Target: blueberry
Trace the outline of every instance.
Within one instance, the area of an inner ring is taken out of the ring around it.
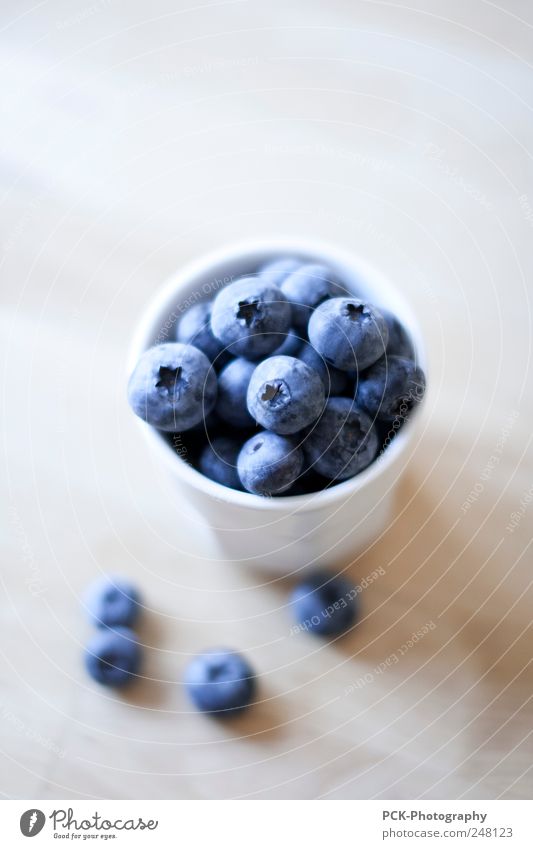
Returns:
[[[356,400],[357,405],[366,409],[371,416],[390,423],[396,418],[405,419],[414,406],[421,401],[425,390],[425,377],[423,371],[411,360],[400,357],[387,355],[362,374],[357,385]]]
[[[295,330],[291,328],[285,337],[281,345],[272,352],[272,355],[298,356],[298,352],[302,344],[302,338],[297,334]]]
[[[268,280],[273,285],[279,287],[286,277],[301,265],[301,261],[294,258],[288,257],[270,261],[259,269],[261,276]]]
[[[290,439],[268,431],[264,431],[255,435],[246,442],[240,451],[237,462],[238,474],[245,489],[252,493],[268,496],[280,493],[290,488],[299,476],[303,465],[303,452]]]
[[[285,356],[273,356],[260,363],[254,371],[249,384],[247,395],[248,410],[255,420],[268,430],[285,435],[296,433],[317,419],[321,412],[325,401],[324,387],[318,373],[297,358]]]
[[[387,355],[404,357],[413,360],[415,359],[415,353],[412,341],[407,331],[396,316],[385,310],[380,310],[387,324],[389,334],[387,347],[386,351]]]
[[[230,716],[245,709],[252,701],[257,690],[255,673],[246,659],[235,651],[223,649],[213,649],[198,655],[189,662],[184,672],[184,683],[191,700],[200,711],[220,717]]]
[[[203,352],[211,362],[218,361],[223,354],[223,345],[212,333],[210,324],[211,312],[211,304],[207,302],[202,302],[194,305],[189,308],[178,323],[176,337],[178,342],[185,344],[191,344]]]
[[[215,404],[217,391],[217,379],[211,364],[205,354],[193,346],[179,343],[166,343],[147,350],[140,358],[130,378],[128,386],[128,400],[134,412],[145,421],[161,430],[175,432],[192,428],[211,412]]]
[[[222,289],[215,299],[212,309],[211,325],[214,334],[233,354],[255,360],[269,354],[280,345],[290,326],[291,312],[290,306],[281,291],[262,277],[248,277],[239,280]]]
[[[331,479],[343,480],[358,474],[370,464],[376,456],[379,446],[378,436],[368,415],[356,407],[353,400],[343,397],[333,397],[328,400],[325,409],[317,423],[312,427],[303,444],[308,461],[318,473]]]
[[[199,460],[199,468],[202,473],[213,481],[234,489],[243,489],[237,473],[237,457],[241,447],[240,443],[229,437],[221,436],[215,438],[204,448]]]
[[[326,482],[324,478],[320,476],[312,469],[303,472],[289,490],[282,493],[280,497],[285,497],[301,495],[307,495],[318,492],[326,487]]]
[[[327,397],[341,395],[347,387],[348,383],[347,374],[331,365],[316,351],[310,343],[303,343],[297,355],[299,359],[315,370],[319,375],[323,383],[325,391]]]
[[[321,303],[313,313],[309,322],[308,331],[311,344],[322,356],[338,368],[345,371],[360,370],[367,368],[384,354],[388,339],[388,329],[385,320],[376,308],[356,298],[334,298]]]
[[[132,682],[139,672],[142,656],[141,647],[134,632],[124,627],[119,627],[112,630],[99,630],[89,641],[85,650],[85,665],[90,676],[99,683],[113,687],[122,687]]]
[[[246,404],[246,396],[250,379],[255,369],[255,363],[243,358],[236,358],[223,368],[218,379],[218,395],[216,407],[217,414],[224,422],[239,428],[253,426],[253,420],[248,411]]]
[[[286,277],[280,285],[281,290],[291,305],[294,326],[301,331],[306,331],[311,314],[315,308],[326,300],[334,297],[340,293],[338,287],[333,279],[331,271],[324,266],[317,264],[306,264],[300,266]]]
[[[335,636],[344,632],[352,626],[356,619],[357,613],[356,595],[350,583],[340,576],[332,576],[325,572],[317,572],[297,585],[290,596],[290,602],[294,617],[300,628],[321,636]]]
[[[140,596],[136,587],[128,580],[120,577],[106,576],[98,579],[90,585],[85,595],[84,603],[91,621],[98,627],[132,626],[140,614]]]
[[[190,430],[195,433],[202,434],[215,435],[216,431],[222,427],[221,421],[216,412],[216,407],[196,425]],[[218,400],[218,393],[217,395],[217,402]]]

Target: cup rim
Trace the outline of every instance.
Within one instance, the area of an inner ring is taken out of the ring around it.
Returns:
[[[412,310],[403,296],[379,269],[346,250],[322,241],[283,237],[279,238],[248,240],[233,243],[188,262],[178,271],[171,275],[151,298],[133,336],[127,356],[127,379],[130,376],[141,354],[154,345],[154,338],[159,333],[166,316],[170,314],[177,295],[192,287],[192,280],[210,273],[217,274],[217,267],[232,260],[241,261],[249,255],[251,259],[261,253],[265,261],[282,253],[307,256],[323,262],[352,268],[363,279],[380,281],[380,289],[394,293],[396,300],[401,303],[402,318],[408,325],[419,363],[427,374],[426,354],[420,327]],[[151,448],[156,450],[170,470],[181,477],[188,485],[215,499],[237,507],[281,513],[288,509],[311,512],[333,503],[343,501],[385,475],[407,449],[415,431],[413,419],[418,419],[425,397],[414,411],[410,420],[395,437],[391,444],[362,472],[327,489],[299,495],[281,495],[277,497],[266,497],[229,488],[210,479],[198,471],[174,452],[163,434],[151,425],[135,417]]]

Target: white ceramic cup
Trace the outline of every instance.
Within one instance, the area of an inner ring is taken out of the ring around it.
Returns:
[[[416,435],[417,410],[383,453],[362,473],[326,490],[306,495],[266,498],[224,487],[204,476],[182,459],[157,430],[138,420],[153,450],[167,466],[188,502],[192,503],[216,536],[221,558],[267,569],[277,575],[285,575],[318,564],[324,565],[354,556],[385,530],[390,519],[396,487],[405,462],[408,446]],[[266,261],[285,255],[327,265],[348,289],[395,313],[411,334],[419,364],[426,370],[424,349],[418,325],[409,307],[394,286],[375,269],[348,253],[325,243],[280,240],[237,244],[212,254],[179,270],[153,298],[142,320],[131,347],[128,365],[130,373],[142,353],[152,345],[174,340],[176,322],[193,303],[213,297],[220,288],[243,274],[254,273]]]

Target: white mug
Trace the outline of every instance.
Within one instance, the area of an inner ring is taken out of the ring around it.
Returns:
[[[391,518],[395,493],[409,447],[416,433],[417,410],[381,455],[361,473],[325,490],[303,495],[267,498],[225,487],[204,476],[181,458],[161,433],[139,420],[140,425],[153,450],[159,455],[184,493],[216,535],[220,549],[220,558],[266,569],[281,576],[319,564],[324,565],[356,555],[385,530]],[[271,241],[237,244],[212,254],[179,270],[156,295],[143,318],[131,347],[128,365],[131,373],[142,352],[153,345],[174,340],[176,322],[192,303],[213,297],[220,288],[243,274],[253,273],[268,260],[288,256],[326,265],[347,289],[396,314],[411,335],[418,363],[426,370],[424,348],[419,327],[409,307],[394,286],[375,269],[343,250],[321,243],[278,239]]]

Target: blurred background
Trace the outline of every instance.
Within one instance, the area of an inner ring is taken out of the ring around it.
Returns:
[[[0,658],[1,795],[9,798],[529,798],[533,790],[531,580],[533,493],[531,442],[532,109],[533,13],[526,0],[401,2],[376,0],[183,2],[126,0],[3,1],[0,25],[3,123],[0,141],[2,322],[2,588]],[[286,583],[219,559],[213,538],[150,455],[125,402],[125,363],[131,336],[154,292],[182,264],[230,242],[273,235],[326,239],[374,264],[394,281],[419,316],[430,355],[430,387],[418,444],[406,467],[396,513],[386,535],[342,569],[356,584],[381,568],[362,596],[363,619],[353,634],[329,644],[291,630]],[[80,606],[80,592],[98,574],[109,570],[137,580],[147,603],[140,636],[146,647],[146,679],[126,697],[103,691],[86,677],[80,657],[90,631]],[[190,654],[217,643],[243,649],[261,674],[261,702],[235,723],[223,726],[194,713],[178,681]],[[410,638],[430,623],[422,640]]]

